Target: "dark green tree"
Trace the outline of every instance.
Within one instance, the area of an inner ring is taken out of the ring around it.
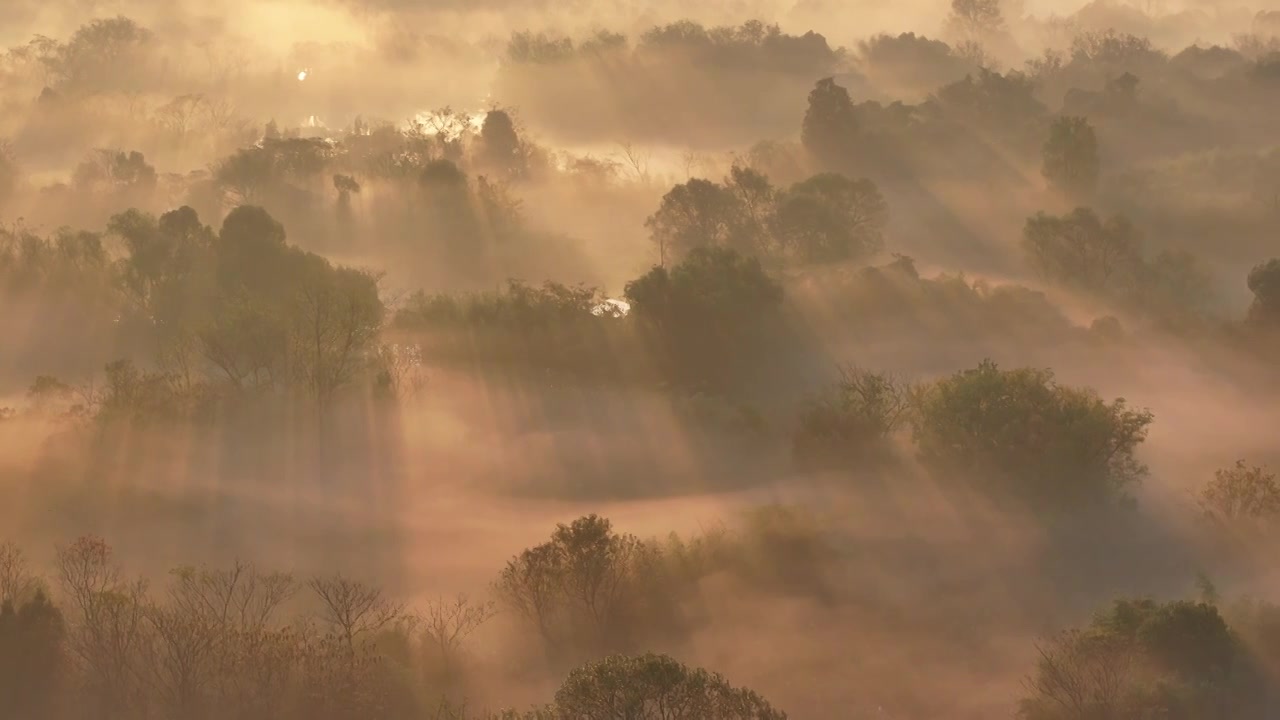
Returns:
[[[804,147],[812,156],[828,166],[843,167],[849,160],[856,147],[859,129],[856,111],[847,89],[835,83],[834,78],[829,77],[818,81],[808,97],[808,107],[802,123],[801,140]]]
[[[1092,291],[1114,293],[1132,288],[1142,266],[1141,236],[1137,229],[1123,217],[1115,216],[1104,222],[1089,208],[1078,208],[1072,212],[1060,217],[1039,213],[1028,220],[1024,228],[1022,245],[1033,265],[1045,278]]]
[[[1059,117],[1053,123],[1042,150],[1043,161],[1042,174],[1057,189],[1069,197],[1077,199],[1089,198],[1096,188],[1100,165],[1097,137],[1092,127],[1084,117]]]
[[[478,144],[478,159],[483,167],[487,168],[499,178],[513,179],[523,177],[527,169],[524,144],[522,143],[511,115],[506,110],[496,109],[488,112],[485,117],[481,129]]]
[[[65,645],[65,628],[62,615],[41,589],[20,605],[7,601],[0,605],[0,697],[4,698],[4,715],[13,718],[54,718],[60,699],[70,689],[67,674],[69,666]]]
[[[1154,417],[1148,411],[1130,409],[1122,398],[1107,404],[1092,390],[1059,385],[1050,370],[1029,368],[1002,370],[988,360],[973,369],[959,372],[924,389],[914,419],[914,434],[921,460],[941,476],[965,478],[998,493],[1006,493],[1037,508],[1054,511],[1111,503],[1126,498],[1128,488],[1145,476],[1147,469],[1134,455]]]
[[[827,464],[843,465],[850,462],[870,463],[882,458],[888,450],[888,444],[893,434],[906,423],[911,407],[911,387],[888,374],[871,372],[854,367],[841,369],[841,379],[803,409],[791,445],[795,458],[803,465],[820,467]]]
[[[674,187],[663,198],[659,209],[647,219],[645,224],[659,251],[659,265],[665,268],[669,262],[680,260],[696,248],[717,247],[732,247],[741,251],[742,239],[739,230],[741,221],[742,205],[732,191],[712,181],[696,178]]]
[[[825,173],[796,184],[783,194],[777,205],[775,227],[779,242],[792,254],[803,262],[831,262],[852,259],[864,259],[883,247],[882,233],[887,220],[888,208],[876,185],[868,179],[851,179],[839,174]]]
[[[772,312],[782,303],[782,289],[764,271],[759,261],[722,248],[695,248],[680,265],[670,269],[658,266],[625,286],[626,299],[631,303],[631,316],[641,327],[658,357],[669,364],[668,370],[685,380],[695,382],[723,382],[732,377],[734,367],[750,360],[749,346],[763,337],[761,331],[768,326]]]
[[[640,656],[612,656],[573,671],[556,693],[554,711],[557,716],[566,720],[743,720],[785,720],[787,714],[774,708],[763,698],[751,690],[732,687],[723,677],[700,668],[692,669],[666,655],[647,654]]]

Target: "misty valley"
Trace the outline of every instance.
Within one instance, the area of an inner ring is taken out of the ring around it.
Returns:
[[[998,0],[629,2],[625,0],[6,0],[0,17],[0,720],[1266,720],[1280,715],[1280,145],[1280,7],[1272,0]]]

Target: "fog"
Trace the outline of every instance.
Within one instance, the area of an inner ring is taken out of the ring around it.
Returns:
[[[0,695],[19,697],[0,719],[411,718],[816,718],[1096,720],[1125,717],[1266,718],[1280,705],[1280,566],[1270,549],[1280,537],[1280,147],[1280,3],[1159,0],[666,1],[586,0],[9,0],[0,6]]]

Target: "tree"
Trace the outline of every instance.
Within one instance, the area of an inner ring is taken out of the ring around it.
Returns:
[[[4,208],[9,201],[14,197],[18,189],[20,181],[20,169],[14,156],[12,146],[6,141],[0,141],[0,209]]]
[[[847,90],[829,77],[818,81],[808,97],[808,106],[802,123],[801,140],[804,147],[813,157],[824,163],[838,167],[847,163],[855,149],[859,128],[856,111]]]
[[[992,490],[1007,493],[1039,509],[1054,511],[1115,502],[1126,497],[1127,488],[1145,476],[1147,469],[1133,454],[1144,439],[1153,416],[1148,411],[1130,409],[1122,398],[1107,404],[1091,390],[1058,385],[1051,370],[1027,368],[1004,371],[988,360],[976,368],[960,372],[923,389],[913,432],[922,462],[940,474],[968,478]]]
[[[522,143],[511,115],[504,110],[494,109],[485,114],[479,137],[479,161],[502,178],[522,178],[527,170],[524,144]]]
[[[57,46],[55,52],[43,59],[58,88],[79,94],[89,94],[113,90],[135,78],[139,70],[146,66],[144,53],[154,36],[128,17],[119,17],[96,20],[80,27],[66,43]]]
[[[1090,720],[1094,718],[1122,718],[1128,705],[1128,696],[1138,660],[1131,644],[1103,634],[1072,630],[1064,632],[1037,646],[1038,657],[1035,673],[1025,682],[1030,695],[1021,701],[1019,716],[1025,720]]]
[[[1141,237],[1137,229],[1123,217],[1115,216],[1103,223],[1091,209],[1079,208],[1061,217],[1039,213],[1028,220],[1024,228],[1022,246],[1036,269],[1046,278],[1094,291],[1117,292],[1131,288],[1142,264]]]
[[[9,604],[17,608],[27,599],[30,592],[37,588],[37,583],[30,573],[24,554],[16,544],[7,541],[0,543],[0,604]]]
[[[440,598],[430,604],[423,620],[423,630],[438,652],[442,673],[446,682],[454,682],[458,658],[463,641],[492,618],[497,612],[494,602],[474,602],[464,594],[451,599]]]
[[[871,372],[854,367],[841,368],[841,379],[822,396],[808,405],[802,412],[792,442],[793,454],[804,463],[867,461],[883,453],[890,438],[908,418],[912,399],[910,386],[887,374]]]
[[[770,246],[770,233],[779,193],[766,175],[752,168],[735,164],[730,171],[730,175],[726,180],[726,187],[735,197],[740,208],[735,232],[741,245],[748,250],[762,251]]]
[[[157,181],[156,169],[148,163],[142,153],[135,151],[127,153],[121,151],[97,150],[76,167],[73,176],[73,185],[77,188],[86,190],[101,186],[114,189],[150,191],[155,188]]]
[[[92,700],[104,718],[127,718],[138,699],[139,674],[139,652],[144,644],[145,582],[127,582],[113,560],[111,548],[100,538],[82,537],[69,546],[58,548],[56,565],[61,586],[75,614],[69,623],[68,645],[84,674]]]
[[[737,363],[750,362],[749,345],[763,337],[761,332],[782,300],[782,289],[764,271],[758,260],[744,257],[732,250],[717,248],[696,248],[675,268],[656,267],[625,286],[625,296],[631,307],[629,318],[640,325],[657,358],[670,364],[669,371],[683,380],[698,383],[722,383],[730,381]]]
[[[775,224],[780,243],[805,262],[827,262],[864,258],[879,250],[883,246],[882,232],[887,220],[887,205],[874,183],[866,179],[854,180],[838,174],[824,173],[794,185],[778,201]]]
[[[723,677],[700,668],[692,669],[665,655],[648,654],[640,656],[615,655],[573,670],[555,695],[555,715],[564,718],[603,720],[785,720],[787,714],[774,708],[754,691],[731,687]]]
[[[119,262],[118,272],[131,298],[156,326],[170,335],[193,330],[199,321],[210,290],[214,232],[202,223],[193,208],[184,207],[166,213],[158,219],[133,209],[112,217],[108,224],[109,232],[123,241],[127,255]]]
[[[1096,187],[1099,171],[1098,142],[1093,128],[1084,117],[1060,117],[1055,120],[1050,129],[1050,133],[1043,147],[1043,159],[1042,174],[1058,190],[1072,198],[1085,198],[1091,195]]]
[[[1022,700],[1019,716],[1028,720],[1093,720],[1097,718],[1136,718],[1159,717],[1194,718],[1223,717],[1259,719],[1269,716],[1267,685],[1249,651],[1244,648],[1215,606],[1200,602],[1180,601],[1162,603],[1147,599],[1121,599],[1106,611],[1098,613],[1087,628],[1067,631],[1039,648],[1040,656],[1035,672],[1027,681],[1028,696]]]
[[[349,206],[352,194],[359,194],[361,191],[361,185],[355,178],[349,175],[339,174],[335,174],[332,179],[334,188],[339,194],[339,206],[344,208]]]
[[[337,576],[312,579],[308,585],[322,604],[322,620],[330,626],[348,651],[353,653],[357,647],[357,640],[386,627],[404,614],[404,606],[386,598],[380,589],[337,575]]]
[[[56,708],[62,695],[70,690],[66,675],[68,664],[65,655],[65,624],[61,613],[40,589],[21,602],[8,599],[0,600],[0,697],[4,697],[4,712],[8,718],[41,718],[57,716]]]
[[[1243,460],[1238,460],[1233,467],[1215,471],[1214,477],[1201,492],[1200,505],[1206,515],[1218,521],[1227,523],[1255,521],[1269,522],[1280,518],[1280,483],[1275,475],[1258,466],[1248,467]]]
[[[947,22],[962,40],[977,41],[1001,29],[1004,21],[1000,7],[1000,0],[951,0],[951,14]]]
[[[375,345],[385,310],[377,291],[376,279],[366,273],[348,268],[333,268],[323,259],[314,256],[314,269],[301,283],[292,313],[290,346],[292,366],[321,407],[326,406],[339,388],[348,383],[369,359],[368,353]]]
[[[662,199],[659,209],[647,219],[645,225],[659,250],[659,266],[666,267],[669,260],[682,258],[696,248],[713,247],[733,247],[742,251],[736,231],[739,225],[741,207],[736,197],[730,190],[712,181],[696,178],[672,188]]]
[[[1253,267],[1247,278],[1247,285],[1254,295],[1254,299],[1248,311],[1247,321],[1256,327],[1280,329],[1280,259],[1273,259]]]
[[[587,650],[597,651],[615,648],[625,641],[642,544],[635,536],[615,533],[609,520],[594,514],[556,527],[549,542],[526,550],[509,561],[497,581],[497,591],[505,602],[536,627],[551,654]]]

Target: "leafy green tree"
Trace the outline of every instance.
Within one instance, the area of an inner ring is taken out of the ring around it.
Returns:
[[[123,241],[126,254],[116,268],[124,285],[131,298],[147,315],[155,325],[170,334],[193,330],[211,291],[214,232],[202,223],[194,210],[185,206],[164,214],[158,219],[133,209],[115,216],[108,223],[109,232]]]
[[[557,716],[566,720],[755,720],[785,720],[787,714],[774,708],[754,691],[732,687],[723,677],[700,668],[692,669],[665,655],[648,654],[640,656],[615,655],[574,670],[556,693],[554,711]]]
[[[736,234],[740,245],[748,252],[771,249],[770,233],[779,193],[766,175],[752,168],[734,164],[726,181],[726,187],[735,197],[739,207]]]
[[[913,432],[922,461],[939,475],[963,477],[995,491],[1007,493],[1042,510],[1063,510],[1113,502],[1125,498],[1127,489],[1146,475],[1147,469],[1134,455],[1154,416],[1148,411],[1130,409],[1122,398],[1107,404],[1094,391],[1059,385],[1050,370],[1029,368],[1002,370],[988,360],[976,368],[958,373],[923,390]]]
[[[741,251],[741,239],[737,233],[741,216],[741,205],[732,191],[712,181],[696,178],[674,187],[663,198],[659,209],[647,219],[645,224],[659,250],[659,266],[664,267],[671,261],[681,259],[697,248],[716,247],[731,247]]]
[[[801,140],[803,146],[812,156],[829,165],[840,167],[846,163],[855,149],[860,129],[855,108],[847,90],[829,77],[818,81],[808,97],[808,107],[802,123]]]
[[[1097,138],[1093,128],[1085,117],[1059,117],[1053,123],[1042,150],[1043,163],[1042,174],[1057,189],[1070,197],[1083,199],[1091,196],[1097,185],[1100,164]]]
[[[1141,236],[1137,229],[1123,217],[1115,216],[1104,222],[1089,208],[1079,208],[1062,217],[1039,213],[1028,220],[1024,228],[1022,246],[1035,268],[1048,279],[1093,291],[1118,292],[1131,287],[1142,265]]]
[[[748,347],[761,337],[772,313],[782,302],[782,289],[765,273],[758,260],[746,258],[732,250],[719,248],[695,248],[680,265],[671,269],[656,267],[626,285],[625,296],[631,307],[630,317],[641,327],[657,356],[669,364],[668,370],[679,378],[696,382],[726,382],[732,375],[736,364],[746,361],[750,354]]]
[[[1003,74],[980,67],[978,72],[938,90],[925,107],[943,119],[957,119],[970,125],[980,127],[985,134],[997,129],[1018,136],[1030,132],[1033,127],[1038,134],[1046,108],[1036,97],[1036,85],[1032,78],[1021,72],[1011,71]]]
[[[778,202],[775,224],[780,243],[805,262],[826,262],[865,258],[883,247],[882,233],[888,217],[887,205],[874,183],[866,179],[854,180],[838,174],[827,173],[814,176],[791,187]]]
[[[284,228],[262,208],[242,206],[229,213],[212,247],[214,272],[204,320],[196,334],[202,355],[237,387],[286,386],[297,380],[323,408],[339,387],[348,383],[372,356],[385,310],[377,291],[377,278],[367,273],[333,265],[322,257],[287,246]]]

